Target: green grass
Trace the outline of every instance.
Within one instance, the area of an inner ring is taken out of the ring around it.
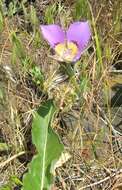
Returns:
[[[55,114],[52,125],[53,130],[57,133],[64,145],[66,153],[72,156],[66,161],[60,163],[60,167],[57,167],[55,174],[55,182],[54,186],[58,189],[87,189],[91,183],[95,190],[101,189],[99,182],[110,189],[120,185],[120,181],[121,176],[115,174],[120,172],[121,164],[120,143],[121,132],[118,128],[122,126],[115,127],[121,120],[121,105],[111,107],[111,96],[116,95],[118,89],[117,84],[121,86],[122,82],[121,74],[111,73],[111,68],[119,63],[120,70],[122,70],[121,61],[121,15],[122,9],[119,1],[112,3],[104,0],[101,5],[100,0],[95,4],[90,1],[81,0],[75,1],[55,1],[52,3],[38,2],[31,4],[26,1],[19,2],[12,1],[7,10],[4,1],[0,0],[0,101],[0,145],[4,145],[0,151],[0,169],[2,173],[0,177],[0,185],[3,180],[0,190],[11,190],[16,186],[22,186],[20,179],[27,168],[27,164],[37,152],[32,144],[31,133],[33,111],[49,99],[53,99],[58,109]],[[39,24],[59,24],[66,29],[72,21],[88,20],[91,26],[92,36],[90,46],[77,63],[72,68],[70,64],[59,63],[47,55],[51,54],[49,46],[42,38]],[[110,187],[109,181],[110,177],[112,182]],[[105,184],[100,181],[105,179]],[[121,92],[116,100],[121,96]],[[107,15],[105,11],[109,11]]]

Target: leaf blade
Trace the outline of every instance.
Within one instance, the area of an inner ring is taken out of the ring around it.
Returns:
[[[51,172],[52,166],[55,160],[56,160],[60,157],[61,153],[63,150],[63,146],[60,142],[58,136],[53,131],[51,127],[50,127],[53,116],[56,110],[52,100],[49,100],[39,108],[35,115],[33,122],[32,129],[32,139],[33,143],[36,147],[38,153],[33,158],[30,164],[29,165],[29,169],[28,173],[24,175],[23,182],[23,190],[34,190],[32,189],[40,190],[49,189],[53,182],[53,176]]]

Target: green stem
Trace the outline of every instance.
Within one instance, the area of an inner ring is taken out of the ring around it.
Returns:
[[[80,92],[79,86],[76,80],[74,70],[72,66],[70,65],[72,64],[67,63],[69,64],[66,63],[65,67],[65,71],[67,75],[68,75],[71,82],[75,88],[76,90],[76,92],[79,96]]]

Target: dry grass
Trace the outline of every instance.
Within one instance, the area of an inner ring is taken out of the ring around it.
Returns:
[[[36,33],[34,33],[33,25],[30,17],[25,17],[25,13],[16,14],[11,17],[7,16],[4,20],[4,28],[1,34],[0,43],[0,173],[0,189],[4,184],[9,184],[13,190],[16,185],[15,181],[11,181],[11,176],[16,176],[20,179],[26,170],[27,164],[31,159],[35,152],[34,148],[31,141],[31,126],[33,111],[43,101],[53,97],[59,109],[53,125],[54,130],[58,133],[65,147],[66,152],[70,153],[71,158],[60,167],[56,169],[56,176],[54,189],[69,190],[79,190],[83,189],[90,190],[120,190],[122,187],[122,164],[121,155],[122,151],[121,147],[122,129],[122,103],[121,99],[122,93],[122,77],[121,73],[122,67],[122,48],[120,24],[121,2],[107,1],[89,1],[90,10],[88,15],[82,15],[83,19],[89,19],[90,21],[93,35],[89,50],[83,54],[79,63],[75,65],[74,81],[62,78],[60,72],[60,65],[49,56],[50,52],[47,45],[38,34],[37,26],[35,26]],[[50,17],[54,22],[59,23],[66,27],[72,20],[75,20],[74,12],[75,8],[75,1],[68,1],[68,0],[56,5],[56,10],[50,13]],[[26,63],[15,53],[14,64],[10,63],[13,57],[13,44],[11,38],[12,31],[17,31],[17,37],[22,44],[27,56]],[[49,6],[53,6],[57,1],[37,1],[34,4],[40,23],[46,22],[45,13],[49,8]],[[34,63],[44,74],[44,80],[43,85],[37,82],[35,75],[31,71]],[[25,6],[27,13],[30,11],[31,7],[28,2]],[[78,96],[78,89],[76,84],[80,83],[80,96]],[[3,144],[7,147],[1,151]],[[62,82],[56,82],[61,77]],[[96,41],[99,35],[99,42]],[[119,69],[120,74],[116,74]]]

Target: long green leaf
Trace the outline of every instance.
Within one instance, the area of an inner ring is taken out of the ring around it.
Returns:
[[[37,154],[32,160],[29,166],[29,168],[28,173],[24,175],[23,182],[23,190],[46,190],[50,189],[51,185],[53,182],[53,176],[51,173],[52,168],[55,161],[60,157],[61,153],[63,150],[63,146],[60,142],[58,136],[55,134],[50,126],[53,115],[56,109],[55,108],[53,102],[49,100],[41,106],[35,114],[32,127],[32,139],[33,143],[36,147],[38,153]]]

